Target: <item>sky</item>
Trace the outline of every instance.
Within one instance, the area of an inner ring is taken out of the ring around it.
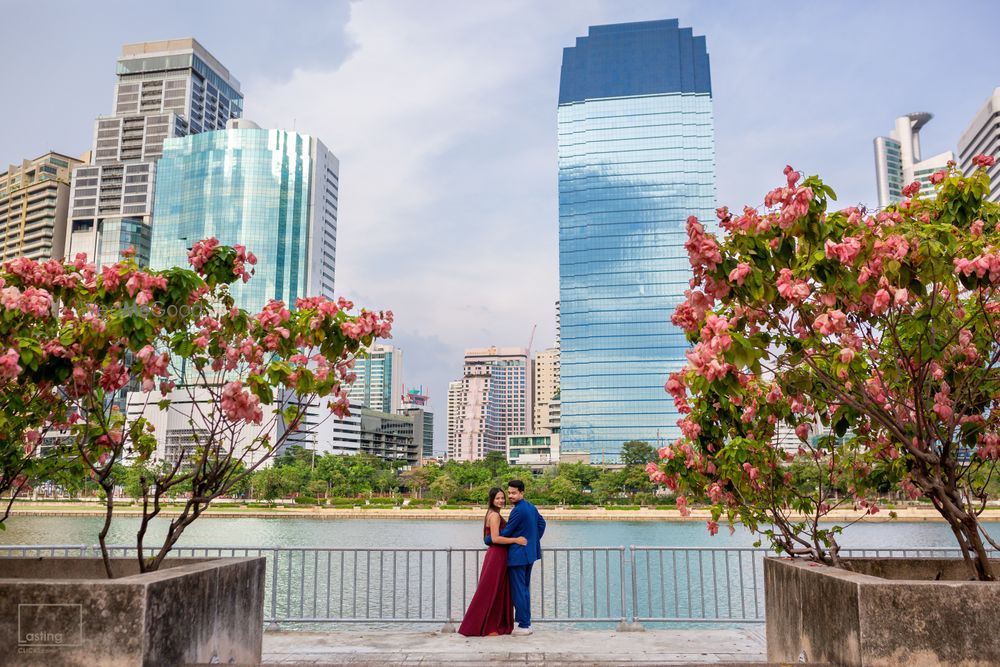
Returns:
[[[395,311],[394,343],[404,350],[404,383],[428,390],[436,417],[436,450],[444,449],[447,382],[460,377],[465,347],[527,346],[535,324],[534,350],[552,346],[558,283],[558,230],[556,112],[562,50],[593,25],[670,18],[708,38],[715,119],[718,204],[759,206],[767,190],[781,182],[784,164],[822,176],[837,191],[841,205],[876,204],[872,138],[890,132],[895,116],[926,110],[936,115],[920,134],[924,156],[956,148],[958,137],[999,82],[995,50],[1000,4],[989,2],[785,2],[600,0],[492,1],[387,0],[270,2],[259,0],[153,3],[1,0],[0,40],[5,57],[0,73],[0,166],[54,150],[75,156],[90,148],[95,116],[111,112],[116,60],[122,44],[194,36],[241,80],[246,117],[263,126],[302,131],[321,139],[341,160],[336,291],[367,307]]]

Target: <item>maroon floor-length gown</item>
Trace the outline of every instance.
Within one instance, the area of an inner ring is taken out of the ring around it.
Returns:
[[[513,607],[507,569],[507,546],[492,545],[488,547],[483,563],[478,585],[458,632],[465,636],[485,636],[493,634],[504,635],[512,633],[514,623]],[[500,530],[504,528],[506,521],[501,517]],[[489,534],[489,528],[484,525],[484,536]]]

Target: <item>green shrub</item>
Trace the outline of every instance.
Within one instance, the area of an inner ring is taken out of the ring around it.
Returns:
[[[318,503],[317,498],[310,496],[298,496],[294,498],[295,504],[300,505],[314,505]]]

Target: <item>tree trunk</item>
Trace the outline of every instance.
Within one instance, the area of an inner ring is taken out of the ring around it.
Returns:
[[[982,537],[979,530],[978,516],[964,508],[957,490],[938,487],[930,495],[936,508],[949,524],[958,542],[971,579],[982,581],[994,581],[995,579]]]

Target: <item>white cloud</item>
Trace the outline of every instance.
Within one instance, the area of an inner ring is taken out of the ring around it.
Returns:
[[[264,126],[295,128],[320,138],[342,160],[337,290],[363,305],[394,310],[398,344],[421,349],[407,350],[405,382],[429,386],[435,406],[443,422],[447,381],[460,375],[463,347],[527,344],[532,324],[539,323],[538,345],[547,347],[554,332],[554,303],[558,288],[555,134],[555,114],[560,38],[540,38],[546,28],[514,29],[523,17],[538,16],[527,4],[361,3],[354,5],[347,29],[356,48],[337,70],[298,70],[284,83],[249,80],[246,84],[247,116]],[[538,115],[538,107],[551,109],[551,125],[543,126],[523,120]],[[446,354],[427,354],[429,342],[441,346]]]

